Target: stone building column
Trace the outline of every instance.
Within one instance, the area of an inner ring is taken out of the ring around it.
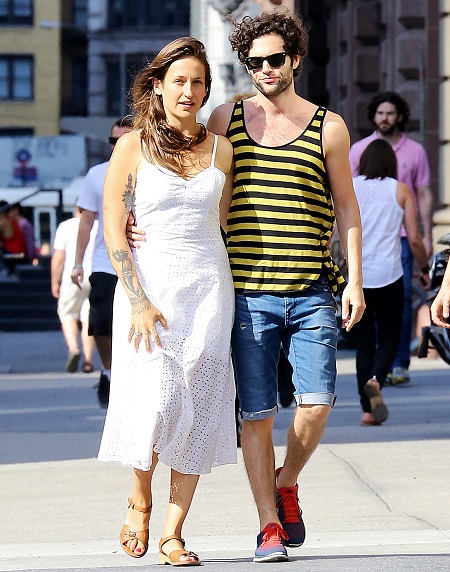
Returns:
[[[440,144],[439,155],[439,201],[443,208],[434,213],[433,220],[434,224],[433,233],[434,246],[435,250],[443,250],[442,245],[437,245],[437,240],[442,236],[450,231],[450,54],[448,48],[450,40],[450,0],[440,0],[439,13],[440,18],[439,27],[439,32],[440,44],[439,49],[440,57],[439,76],[440,80],[439,103],[439,107],[433,112],[438,115],[439,121],[439,140]]]

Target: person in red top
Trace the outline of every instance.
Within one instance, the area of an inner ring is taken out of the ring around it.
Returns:
[[[16,221],[11,219],[6,215],[9,208],[9,204],[3,200],[0,203],[0,243],[3,253],[12,254],[26,254],[26,244],[24,235]]]

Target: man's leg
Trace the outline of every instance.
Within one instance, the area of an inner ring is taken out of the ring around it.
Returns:
[[[241,441],[244,459],[250,483],[257,507],[261,531],[257,538],[257,547],[254,560],[258,562],[284,561],[288,559],[284,543],[287,537],[280,524],[276,512],[274,493],[275,479],[275,469],[272,436],[273,417],[277,411],[277,367],[280,349],[280,331],[284,326],[284,301],[281,297],[266,295],[252,295],[246,296],[237,294],[235,319],[232,336],[232,348],[242,420]]]
[[[292,487],[296,485],[298,476],[317,447],[323,435],[331,408],[330,406],[322,405],[304,405],[297,408],[293,423],[289,429],[287,439],[287,451],[285,461],[282,469],[277,479],[277,484],[278,488]]]
[[[274,417],[255,421],[242,420],[241,443],[245,465],[258,512],[260,523],[260,530],[263,530],[268,523],[275,522],[280,524],[276,511],[274,496],[275,478],[275,461],[272,434]]]
[[[283,338],[283,345],[293,368],[293,381],[296,389],[295,394],[298,407],[293,423],[288,432],[286,458],[283,466],[276,470],[276,503],[279,520],[288,536],[287,545],[298,546],[303,544],[305,537],[305,529],[299,504],[297,478],[321,440],[331,407],[335,400],[336,358],[337,332],[334,304],[326,279],[321,279],[301,295],[287,299],[286,313],[289,317],[288,326]]]
[[[67,372],[74,373],[77,369],[80,357],[80,353],[78,345],[78,333],[79,329],[77,320],[69,317],[62,320],[61,324],[64,337],[69,350],[65,368]]]
[[[94,336],[98,352],[103,365],[97,389],[97,395],[100,406],[106,408],[109,401],[112,336],[112,317],[114,293],[118,278],[114,275],[102,272],[93,272],[90,277],[91,289],[89,297],[90,308],[89,319],[89,334]]]
[[[392,385],[409,382],[410,349],[411,339],[412,313],[412,288],[413,266],[413,255],[406,237],[401,237],[404,296],[402,323],[402,327],[398,351],[392,367]]]
[[[109,336],[102,336],[96,335],[94,337],[96,345],[102,364],[104,370],[111,370],[111,360],[112,342],[112,338]]]

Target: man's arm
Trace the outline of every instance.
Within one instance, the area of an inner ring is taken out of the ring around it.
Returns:
[[[72,282],[81,288],[80,284],[83,282],[84,274],[82,265],[85,252],[90,239],[90,234],[93,226],[96,219],[97,213],[87,210],[83,210],[80,220],[77,241],[75,260],[71,275]]]
[[[349,137],[347,129],[341,117],[333,113],[329,113],[323,130],[324,140],[325,163],[331,190],[339,235],[348,266],[348,282],[342,296],[342,312],[343,326],[348,332],[353,325],[361,319],[365,306],[364,298],[362,290],[362,235],[359,209],[352,182],[349,160]]]
[[[429,186],[422,186],[417,189],[417,200],[419,216],[421,221],[424,234],[423,239],[427,252],[429,258],[433,252],[432,231],[432,223],[433,201],[431,190]]]
[[[54,298],[58,299],[60,295],[60,287],[64,265],[66,255],[64,250],[56,249],[53,253],[51,260],[51,288],[52,294]]]

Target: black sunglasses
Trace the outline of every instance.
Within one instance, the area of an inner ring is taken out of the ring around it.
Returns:
[[[108,139],[108,141],[111,145],[115,145],[117,143],[118,139],[119,138],[115,137],[110,136]]]
[[[252,57],[248,57],[244,58],[245,63],[247,67],[250,71],[256,71],[262,68],[264,61],[267,61],[270,67],[274,68],[278,68],[283,66],[285,62],[286,54],[285,52],[281,52],[262,57],[258,56]]]

